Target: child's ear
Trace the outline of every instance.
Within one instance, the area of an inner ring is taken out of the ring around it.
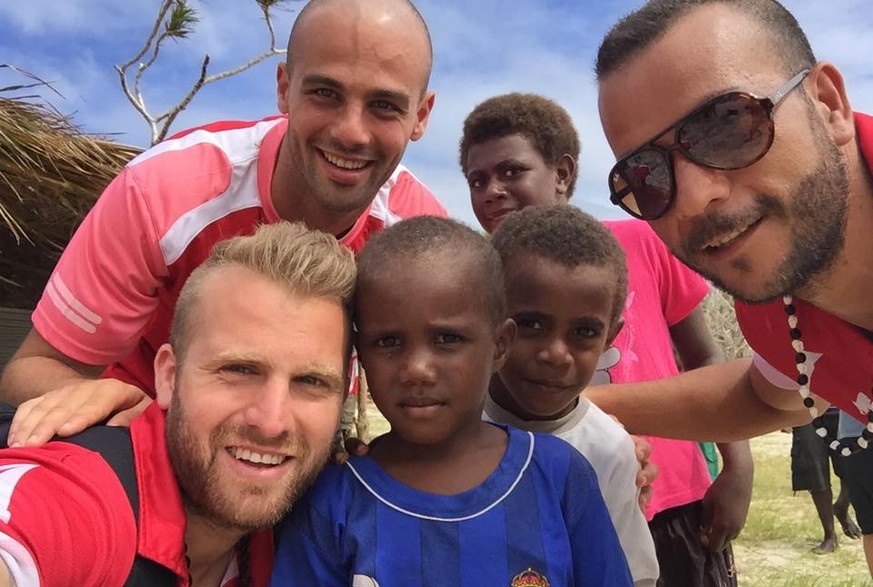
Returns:
[[[493,364],[493,371],[496,372],[502,368],[506,361],[517,333],[517,326],[513,319],[507,319],[498,326],[496,333],[494,361]]]
[[[621,331],[623,327],[625,322],[623,317],[619,317],[616,321],[612,323],[607,339],[605,343],[605,347],[611,346],[617,336]]]
[[[576,172],[576,161],[570,154],[564,154],[558,160],[555,166],[556,178],[556,193],[569,201],[569,189]]]
[[[157,351],[154,362],[156,401],[162,410],[167,410],[170,404],[172,396],[175,392],[175,385],[177,366],[175,355],[170,344],[165,342]]]

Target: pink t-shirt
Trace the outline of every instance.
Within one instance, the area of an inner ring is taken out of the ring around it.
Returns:
[[[252,122],[222,122],[182,133],[140,154],[110,183],[71,240],[56,267],[33,314],[33,326],[53,346],[73,359],[92,365],[110,365],[104,374],[131,383],[153,395],[153,358],[158,347],[168,340],[170,323],[178,293],[191,272],[206,258],[215,243],[233,236],[251,234],[259,224],[280,221],[271,199],[271,184],[278,151],[287,128],[287,117],[278,116]],[[357,253],[372,234],[404,218],[427,214],[445,216],[447,212],[430,191],[401,165],[377,193],[370,207],[340,241]]]
[[[635,382],[664,378],[678,373],[669,328],[684,320],[703,300],[709,289],[708,283],[674,257],[646,223],[636,220],[604,221],[626,252],[629,273],[628,296],[624,312],[625,324],[612,346],[601,359],[592,384]],[[653,496],[646,513],[648,520],[661,511],[701,500],[711,483],[705,460],[697,443],[650,437],[645,437],[653,446],[652,460],[660,467],[660,474],[653,484]]]

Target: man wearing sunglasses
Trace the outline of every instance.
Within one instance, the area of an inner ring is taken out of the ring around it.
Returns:
[[[612,201],[633,216],[647,220],[678,258],[735,296],[738,320],[755,353],[754,358],[715,365],[655,383],[604,387],[590,394],[597,403],[636,433],[682,438],[731,441],[810,421],[823,431],[817,416],[831,402],[866,424],[873,391],[873,188],[870,171],[873,166],[873,118],[851,111],[841,75],[834,65],[817,61],[794,16],[773,0],[652,0],[616,24],[603,40],[597,59],[600,112],[605,134],[618,159],[608,178]],[[829,439],[832,448],[846,455],[867,445],[873,435],[868,430],[856,445]],[[862,524],[868,561],[873,570],[873,518]],[[846,458],[852,464],[871,457],[873,448]],[[873,513],[873,494],[867,489],[866,501]],[[873,462],[861,465],[873,476]]]

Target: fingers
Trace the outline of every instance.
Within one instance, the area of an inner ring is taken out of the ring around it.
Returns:
[[[716,522],[708,528],[701,528],[701,541],[705,548],[713,552],[720,552],[727,546],[730,541],[736,538],[736,533],[733,533],[723,524]]]
[[[132,420],[138,416],[153,403],[152,399],[146,396],[145,396],[132,407],[118,412],[111,417],[105,423],[110,426],[121,426],[125,427],[129,426]]]
[[[631,435],[632,441],[633,439],[636,457],[642,468],[645,468],[645,464],[647,463],[652,451],[652,446],[648,441],[641,437],[635,435]]]
[[[636,485],[640,488],[639,501],[640,509],[645,513],[646,509],[652,498],[653,493],[652,482],[657,478],[659,471],[657,464],[649,460],[652,450],[651,444],[643,438],[631,434],[634,445],[635,455],[640,465],[640,469],[637,473],[636,478]]]
[[[651,489],[651,484],[659,476],[659,467],[654,461],[646,461],[641,463],[641,469],[637,472],[636,479],[636,484],[641,490],[645,490],[646,488]]]
[[[37,446],[45,443],[56,435],[68,436],[80,432],[86,428],[102,421],[119,409],[124,410],[137,405],[146,395],[136,387],[112,379],[84,380],[78,383],[51,391],[40,397],[27,401],[18,409],[10,427],[8,442],[10,447]]]
[[[331,462],[337,465],[342,465],[348,461],[349,455],[344,445],[341,430],[334,437],[331,447],[330,462]]]
[[[356,456],[365,456],[369,450],[369,445],[360,439],[352,437],[349,437],[345,442],[345,450],[350,454]]]
[[[640,509],[643,513],[645,515],[648,506],[652,499],[653,495],[653,489],[651,485],[648,485],[641,488],[638,500]]]

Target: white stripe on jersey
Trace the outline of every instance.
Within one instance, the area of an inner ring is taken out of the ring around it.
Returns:
[[[193,240],[206,226],[236,211],[259,206],[257,158],[262,139],[274,126],[285,121],[279,118],[236,129],[228,129],[215,132],[197,130],[180,138],[161,143],[134,159],[129,165],[133,166],[161,153],[188,148],[200,144],[207,143],[216,146],[227,156],[231,169],[229,190],[190,210],[177,219],[160,239],[160,246],[165,263],[168,267],[178,260]]]
[[[4,533],[0,532],[0,557],[6,565],[9,571],[14,583],[17,587],[40,587],[41,583],[39,578],[39,574],[34,560],[27,549],[19,543]]]
[[[96,324],[85,319],[70,306],[67,301],[67,297],[62,294],[56,285],[55,277],[58,277],[57,283],[63,283],[59,278],[56,272],[46,285],[45,292],[51,301],[64,317],[68,319],[73,324],[89,334],[96,333]],[[78,302],[64,285],[63,287],[70,298],[74,302]],[[84,308],[81,303],[77,303],[78,306]],[[102,320],[97,316],[98,320]]]

